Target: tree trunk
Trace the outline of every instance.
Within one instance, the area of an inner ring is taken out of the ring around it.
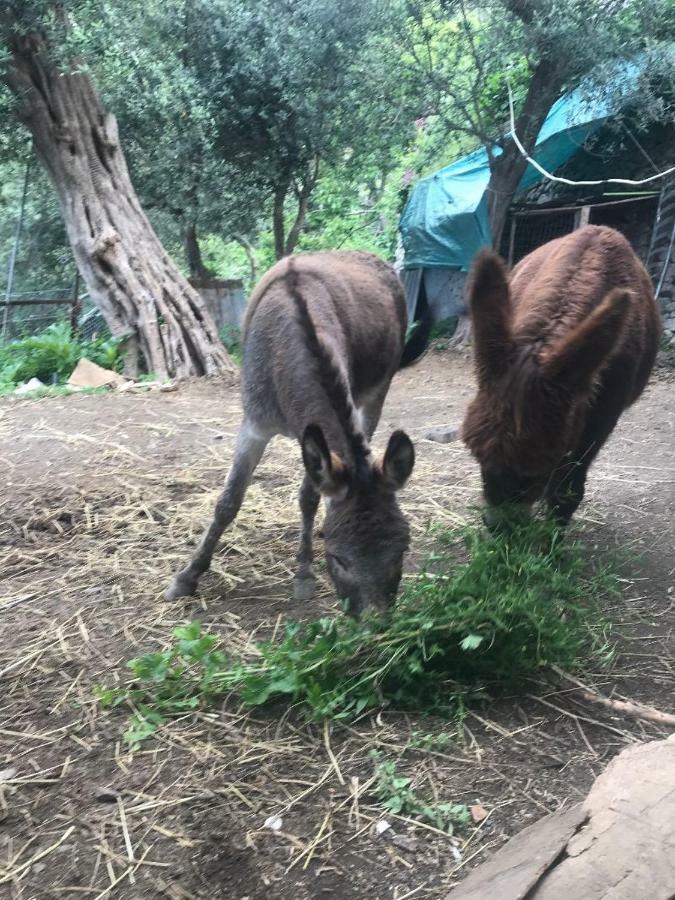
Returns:
[[[298,207],[294,222],[287,236],[285,230],[285,202],[291,182],[285,182],[277,187],[274,195],[273,218],[273,228],[275,248],[275,255],[277,260],[291,254],[294,250],[305,223],[308,210],[310,197],[317,183],[319,167],[319,159],[315,158],[309,165],[306,173],[299,187],[294,186]]]
[[[191,278],[198,280],[204,280],[210,278],[211,274],[204,264],[200,246],[198,240],[196,230],[196,224],[193,222],[186,226],[183,235],[183,241],[186,258]]]
[[[309,205],[310,198],[316,184],[318,178],[319,160],[315,159],[310,165],[306,176],[303,180],[299,189],[296,189],[296,196],[298,204],[298,208],[295,220],[290,230],[285,242],[285,251],[286,255],[290,255],[294,250],[305,223]]]
[[[563,86],[562,67],[547,57],[543,57],[536,67],[531,78],[522,110],[516,121],[516,133],[528,153],[532,155],[539,132],[553,104],[559,97]],[[512,139],[505,139],[503,151],[499,156],[491,155],[491,174],[487,189],[489,218],[493,248],[499,250],[509,208],[528,164]]]
[[[208,374],[223,370],[235,371],[226,351],[219,340],[215,325],[199,294],[187,283],[161,245],[137,199],[119,142],[116,119],[104,109],[88,75],[63,73],[51,60],[45,38],[37,33],[22,34],[18,31],[8,44],[11,54],[6,79],[19,102],[19,116],[33,136],[34,147],[57,192],[69,240],[92,301],[99,307],[114,336],[137,339],[149,370],[161,378]]]
[[[468,313],[459,317],[455,331],[448,343],[449,349],[456,350],[464,350],[470,343],[472,335],[472,325],[470,315]]]
[[[250,269],[250,288],[252,289],[258,281],[258,263],[255,250],[250,241],[244,235],[233,235],[233,240],[241,245],[247,257]]]
[[[273,229],[276,261],[282,259],[286,254],[285,227],[284,206],[287,189],[287,185],[282,185],[275,190],[273,212]]]
[[[489,222],[493,249],[499,251],[510,207],[519,184],[527,168],[528,164],[512,139],[506,139],[501,155],[491,155],[491,173],[487,188]],[[516,121],[516,131],[521,142],[531,156],[540,130],[553,104],[559,97],[563,84],[560,66],[545,56],[537,65],[529,85],[523,108]],[[456,331],[450,343],[453,349],[463,349],[469,344],[472,334],[470,314],[460,317]],[[514,0],[514,5],[518,5],[519,0]]]

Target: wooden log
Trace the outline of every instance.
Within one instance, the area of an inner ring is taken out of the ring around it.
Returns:
[[[488,861],[475,869],[464,882],[449,893],[448,900],[526,900],[636,900],[643,897],[652,900],[671,900],[675,894],[675,739],[674,735],[665,740],[631,746],[614,759],[603,774],[598,777],[585,801],[563,812],[548,816],[517,834]]]

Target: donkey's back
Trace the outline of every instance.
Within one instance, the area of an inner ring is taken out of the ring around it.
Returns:
[[[296,305],[288,285],[289,266],[293,266],[293,277],[301,287],[302,295],[319,338],[330,349],[333,359],[338,362],[357,408],[368,405],[370,400],[384,394],[401,361],[407,320],[405,298],[402,286],[392,267],[370,253],[344,251],[304,254],[281,260],[265,275],[251,296],[244,325],[242,376],[242,393],[246,414],[259,428],[300,438],[307,422],[325,420],[326,396],[315,388],[316,357],[302,330],[298,329]],[[342,451],[342,435],[336,431],[328,435]]]
[[[565,339],[600,305],[612,291],[629,290],[632,298],[613,344],[611,356],[621,368],[626,391],[625,400],[626,405],[636,399],[643,390],[649,375],[658,344],[659,319],[648,274],[627,240],[620,232],[606,226],[590,225],[541,246],[527,256],[514,268],[510,281],[513,310],[513,334],[521,346],[535,345],[536,353],[541,356]]]

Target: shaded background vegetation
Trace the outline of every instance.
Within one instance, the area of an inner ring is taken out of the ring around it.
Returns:
[[[135,190],[160,239],[186,275],[243,278],[247,289],[275,258],[296,250],[360,248],[394,259],[400,213],[414,181],[482,143],[490,149],[492,166],[491,197],[510,199],[523,165],[504,136],[508,120],[506,81],[514,85],[521,138],[531,146],[541,121],[557,98],[594,72],[596,89],[612,90],[603,80],[603,67],[643,52],[651,61],[630,112],[632,134],[658,127],[671,135],[673,79],[665,49],[675,34],[675,4],[670,0],[647,0],[641,4],[598,0],[494,0],[480,4],[462,0],[153,0],[146,3],[31,0],[21,5],[19,27],[10,12],[18,6],[7,0],[0,21],[0,66],[11,64],[10,43],[18,28],[46,32],[56,68],[89,73],[105,106],[115,114]],[[33,157],[13,290],[47,290],[72,284],[75,267],[51,183]],[[0,86],[0,266],[6,267],[15,235],[26,163],[31,156],[31,135],[15,118],[16,96]],[[633,175],[649,165],[631,143],[619,160]],[[493,231],[500,228],[499,210],[494,210]],[[669,140],[658,164],[668,163]]]

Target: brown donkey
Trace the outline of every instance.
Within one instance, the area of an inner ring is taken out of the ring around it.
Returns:
[[[480,464],[489,526],[499,521],[495,508],[506,504],[527,507],[543,496],[553,514],[561,523],[567,523],[582,500],[588,468],[614,428],[622,412],[642,394],[655,360],[660,332],[660,320],[649,277],[625,237],[609,227],[588,226],[538,248],[516,265],[509,279],[503,263],[493,251],[483,251],[475,262],[468,290],[473,324],[478,393],[469,408],[463,426],[463,439]]]
[[[294,589],[295,599],[308,599],[313,595],[312,530],[321,494],[327,499],[324,532],[327,567],[340,599],[346,599],[350,613],[357,615],[368,606],[384,608],[393,603],[401,577],[403,554],[408,549],[409,529],[394,496],[412,473],[415,449],[404,431],[393,432],[381,462],[373,460],[369,447],[393,374],[421,354],[430,323],[426,321],[404,349],[406,310],[403,289],[393,269],[373,255],[354,252],[304,254],[280,261],[265,275],[251,296],[245,321],[242,371],[243,421],[239,431],[233,463],[212,521],[189,565],[177,575],[165,594],[170,598],[193,594],[202,573],[208,569],[219,538],[238,512],[253,473],[270,438],[280,433],[300,440],[305,471],[299,499],[302,516],[302,531]]]

